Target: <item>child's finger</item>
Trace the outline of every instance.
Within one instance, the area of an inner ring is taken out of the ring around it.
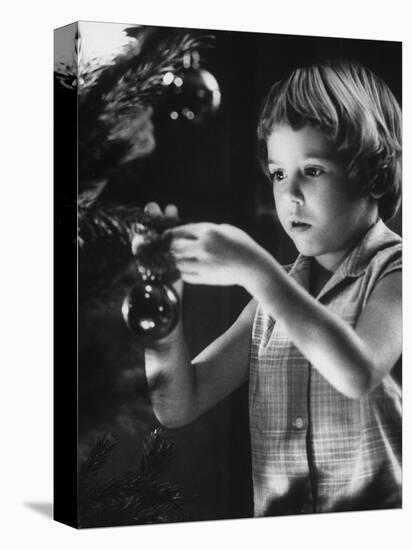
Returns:
[[[159,205],[157,203],[153,202],[150,202],[145,206],[144,211],[145,213],[154,216],[162,216],[162,212]]]
[[[189,224],[178,226],[174,228],[169,229],[164,232],[164,236],[170,239],[176,239],[180,238],[187,239],[197,239],[202,232],[202,224],[198,223],[192,223],[194,224]]]
[[[174,219],[178,219],[179,215],[178,212],[178,208],[173,204],[168,204],[165,209],[165,213],[166,217],[172,218]]]
[[[176,265],[184,281],[187,276],[193,277],[198,275],[199,265],[198,261],[193,258],[181,258],[176,260]]]
[[[176,255],[183,255],[185,254],[189,256],[194,254],[198,247],[197,241],[194,239],[179,238],[171,240],[170,249],[171,252]]]

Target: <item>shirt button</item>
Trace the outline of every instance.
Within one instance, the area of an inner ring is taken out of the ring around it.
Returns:
[[[294,427],[298,429],[302,429],[304,425],[303,417],[297,416],[294,422]]]

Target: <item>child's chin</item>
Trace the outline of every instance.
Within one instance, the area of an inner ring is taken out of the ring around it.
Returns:
[[[310,257],[315,256],[321,254],[321,252],[318,247],[316,247],[308,243],[304,243],[296,241],[295,239],[294,243],[300,255],[301,254]]]

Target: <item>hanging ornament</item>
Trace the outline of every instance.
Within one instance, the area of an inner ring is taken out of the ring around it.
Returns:
[[[179,318],[179,298],[173,287],[165,282],[161,275],[152,273],[151,271],[141,267],[138,272],[140,276],[138,281],[127,295],[123,303],[122,310],[123,316],[130,329],[136,334],[155,340],[167,336],[175,327]]]
[[[165,100],[170,118],[173,120],[185,120],[193,122],[202,122],[206,116],[208,116],[217,111],[220,105],[221,95],[218,83],[215,77],[209,72],[199,67],[200,63],[200,57],[198,51],[195,50],[185,55],[183,61],[183,69],[178,72],[167,72],[163,78],[163,84],[167,89]]]
[[[149,340],[156,340],[167,336],[175,327],[179,319],[180,305],[179,297],[171,284],[179,275],[168,247],[168,243],[162,238],[160,232],[143,224],[137,224],[132,246],[136,260],[137,274],[137,282],[127,294],[122,305],[122,315],[127,325],[132,332]]]

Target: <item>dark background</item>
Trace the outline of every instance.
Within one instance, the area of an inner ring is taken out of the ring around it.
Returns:
[[[157,201],[162,207],[171,202],[178,206],[183,221],[207,221],[232,223],[246,230],[283,263],[291,262],[296,254],[292,244],[287,241],[275,219],[270,189],[256,161],[256,130],[258,114],[264,97],[273,82],[285,76],[297,66],[330,58],[343,57],[360,61],[384,79],[401,103],[401,44],[390,42],[210,31],[215,37],[213,49],[203,53],[203,66],[215,76],[219,84],[222,96],[220,110],[201,124],[171,120],[167,115],[167,105],[161,104],[154,113],[156,149],[149,157],[132,162],[117,171],[105,190],[102,199],[107,202],[135,204],[143,207],[149,201]],[[168,432],[168,436],[177,442],[177,456],[168,474],[169,478],[182,484],[191,502],[190,520],[248,517],[252,515],[251,480],[247,403],[247,387],[242,387],[226,400],[189,426]],[[190,350],[195,355],[232,323],[249,298],[241,289],[187,286],[185,290],[184,317]],[[129,466],[140,435],[128,436],[126,430],[113,469]],[[401,214],[388,225],[401,234]],[[155,420],[149,414],[145,422],[154,424]]]

